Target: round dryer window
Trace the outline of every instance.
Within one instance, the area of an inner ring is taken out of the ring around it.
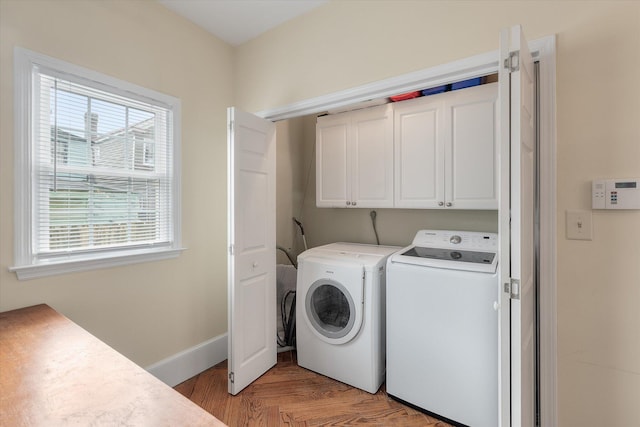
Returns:
[[[306,294],[305,305],[307,317],[316,332],[330,340],[337,340],[344,342],[352,337],[346,337],[354,330],[356,317],[356,308],[352,297],[343,285],[335,281],[328,279],[321,279],[313,283]]]

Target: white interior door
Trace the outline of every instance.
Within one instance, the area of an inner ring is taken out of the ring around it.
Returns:
[[[500,389],[501,395],[500,418],[502,426],[525,427],[535,425],[534,327],[534,198],[535,159],[534,88],[533,61],[520,26],[501,31],[500,48],[500,71],[501,163],[500,220],[499,224],[500,240],[501,311],[500,332]]]
[[[276,290],[275,191],[275,124],[271,122],[233,108],[228,108],[228,230],[229,255],[228,268],[228,367],[229,373],[228,392],[235,395],[274,365],[277,359],[276,338]]]

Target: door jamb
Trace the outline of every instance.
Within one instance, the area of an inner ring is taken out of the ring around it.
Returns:
[[[529,42],[529,47],[534,60],[540,63],[540,126],[538,130],[540,137],[540,173],[537,179],[540,190],[540,314],[540,416],[539,425],[553,427],[557,426],[557,355],[556,254],[556,65],[556,36],[552,35]],[[320,113],[330,109],[343,107],[372,99],[376,99],[485,75],[497,72],[499,55],[497,50],[422,70],[297,102],[281,107],[254,113],[260,117],[274,121],[282,120]]]

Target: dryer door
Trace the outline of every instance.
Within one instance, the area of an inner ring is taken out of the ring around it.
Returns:
[[[313,332],[322,340],[331,344],[343,344],[352,340],[358,333],[362,325],[364,292],[364,267],[355,265],[347,266],[327,265],[327,277],[315,280],[309,287],[305,296],[305,319]]]

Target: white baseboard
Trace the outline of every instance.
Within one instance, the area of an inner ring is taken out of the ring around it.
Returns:
[[[225,333],[176,354],[151,365],[146,368],[147,371],[171,387],[175,386],[217,364],[227,359],[228,351],[228,343],[227,334]]]

